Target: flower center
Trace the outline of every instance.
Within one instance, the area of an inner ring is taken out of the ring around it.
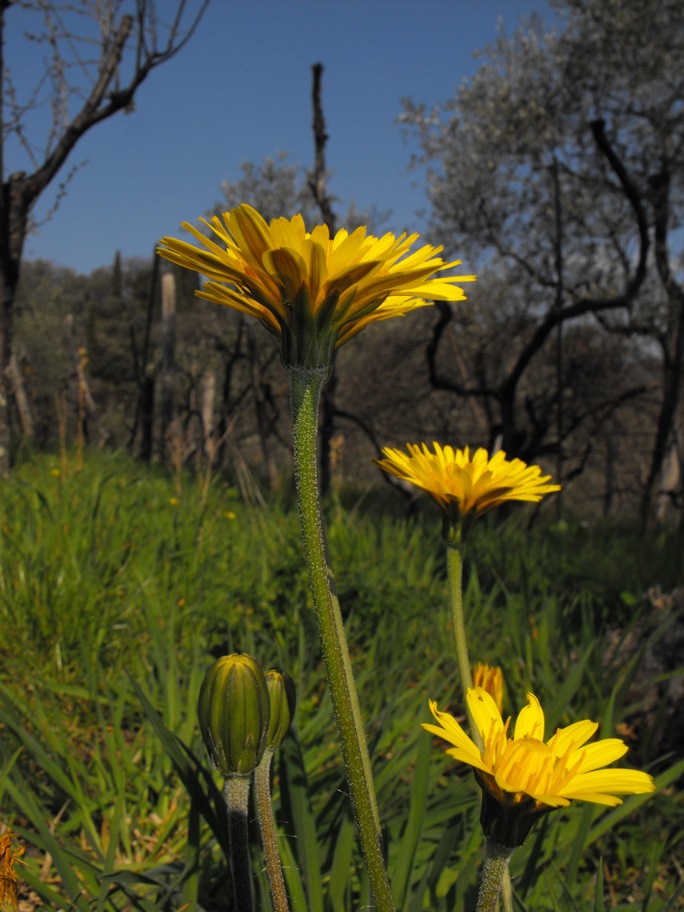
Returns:
[[[534,738],[526,737],[515,740],[509,740],[504,750],[493,768],[497,782],[505,791],[522,792],[533,795],[543,790],[542,784],[549,776],[554,764],[553,754],[545,743]]]

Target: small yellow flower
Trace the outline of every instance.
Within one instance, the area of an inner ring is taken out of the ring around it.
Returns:
[[[383,470],[428,492],[439,505],[455,518],[472,514],[479,515],[508,501],[520,501],[539,502],[546,494],[560,490],[560,485],[549,484],[550,476],[542,476],[539,466],[529,466],[520,459],[507,460],[505,452],[499,451],[490,458],[486,450],[479,448],[471,458],[470,448],[456,449],[433,442],[433,453],[426,444],[407,444],[407,451],[385,447],[382,451],[384,458],[375,461]]]
[[[386,234],[378,239],[361,226],[350,234],[342,228],[331,239],[328,228],[322,224],[307,232],[301,215],[266,222],[256,210],[245,204],[210,220],[200,219],[219,241],[206,236],[186,221],[183,225],[207,250],[180,240],[164,236],[157,253],[175,264],[197,271],[210,279],[197,296],[254,316],[273,334],[282,336],[284,364],[315,368],[329,366],[333,349],[347,341],[371,322],[400,316],[432,300],[457,301],[466,299],[462,289],[455,283],[474,281],[474,276],[433,277],[439,272],[457,265],[461,261],[445,262],[438,256],[443,248],[425,245],[412,253],[408,252],[419,236]]]
[[[14,851],[12,845],[14,837],[13,832],[9,831],[0,837],[0,911],[5,912],[15,912],[18,908],[18,894],[19,880],[15,868],[16,863],[24,864],[19,860],[24,851],[23,846]]]
[[[621,739],[605,739],[587,744],[598,728],[598,724],[587,719],[559,729],[548,741],[544,741],[544,714],[538,698],[528,693],[528,704],[519,713],[512,737],[509,736],[510,718],[504,723],[494,700],[482,687],[468,689],[467,700],[469,709],[484,746],[482,752],[450,714],[439,711],[434,701],[429,701],[430,709],[438,724],[423,724],[423,728],[454,745],[446,751],[452,758],[472,766],[483,793],[482,822],[486,835],[503,845],[520,846],[538,816],[555,808],[568,806],[571,800],[581,800],[614,807],[623,802],[617,795],[650,793],[655,787],[651,776],[641,771],[603,768],[623,756],[628,748]]]
[[[502,668],[495,666],[491,666],[486,663],[477,663],[472,670],[472,676],[473,686],[483,688],[493,699],[500,714],[503,710],[504,684]]]

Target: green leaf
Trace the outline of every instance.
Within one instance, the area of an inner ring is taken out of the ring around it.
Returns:
[[[279,751],[280,793],[283,817],[293,827],[295,836],[294,851],[306,888],[309,912],[323,912],[323,896],[321,866],[315,820],[312,810],[309,784],[300,743],[296,731],[291,729]]]
[[[432,752],[432,740],[423,733],[423,737],[419,737],[416,752],[417,756],[410,795],[411,799],[408,818],[394,868],[392,880],[392,891],[395,904],[398,909],[406,909],[408,900],[407,890],[411,880],[417,848],[422,832],[428,793],[430,768],[430,759]]]

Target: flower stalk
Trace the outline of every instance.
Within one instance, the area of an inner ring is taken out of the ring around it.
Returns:
[[[506,846],[502,846],[487,838],[486,845],[486,852],[481,873],[481,880],[476,908],[476,912],[496,912],[499,898],[504,880],[508,870],[508,864],[514,850]]]
[[[231,776],[224,779],[224,794],[228,815],[228,825],[233,894],[233,905],[237,912],[252,912],[253,906],[251,868],[249,852],[248,821],[248,807],[250,780],[248,776]]]
[[[463,561],[461,535],[461,524],[451,525],[447,523],[446,538],[447,542],[447,571],[450,603],[459,677],[461,685],[463,700],[467,710],[470,727],[477,742],[479,734],[466,700],[467,692],[473,685],[471,669],[468,652],[463,606]]]
[[[268,748],[254,774],[255,792],[258,818],[267,873],[269,881],[274,912],[289,912],[289,907],[277,841],[277,837],[271,797],[270,778],[271,763],[274,751]]]
[[[305,558],[339,739],[362,850],[376,907],[381,912],[390,912],[394,907],[383,857],[379,819],[370,762],[361,713],[339,604],[328,565],[317,475],[317,447],[318,407],[321,390],[328,376],[328,369],[312,370],[293,366],[289,370],[293,429],[295,477]]]

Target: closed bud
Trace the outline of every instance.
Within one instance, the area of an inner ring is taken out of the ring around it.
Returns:
[[[267,672],[265,676],[270,700],[270,720],[266,740],[266,746],[268,750],[275,751],[283,741],[291,724],[294,714],[296,699],[296,690],[294,682],[290,676],[276,669]]]
[[[201,732],[212,762],[225,777],[244,776],[249,775],[259,763],[266,747],[266,736],[269,728],[270,710],[269,694],[264,675],[257,661],[249,654],[232,654],[218,659],[205,675],[200,691],[198,706],[198,714]]]
[[[503,713],[504,685],[503,673],[501,668],[497,666],[491,666],[486,663],[477,663],[472,670],[472,687],[482,687],[493,699],[500,713]]]

